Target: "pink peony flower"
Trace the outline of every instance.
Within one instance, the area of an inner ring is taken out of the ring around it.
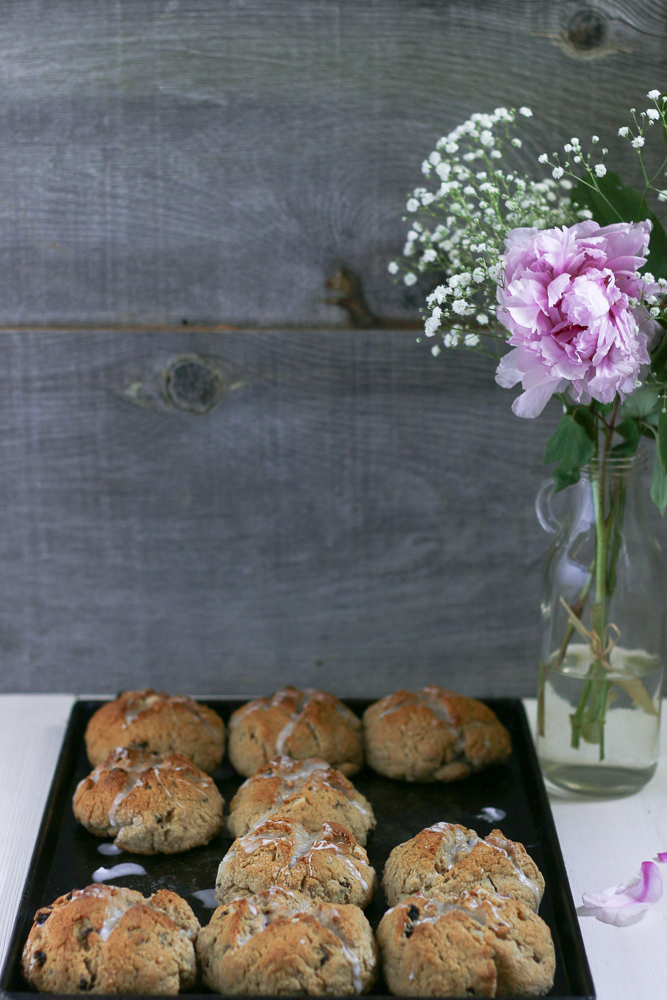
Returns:
[[[657,293],[660,287],[635,275],[645,263],[652,222],[619,223],[603,227],[592,221],[584,221],[568,228],[543,230],[522,227],[508,233],[504,258],[505,286],[498,289],[497,318],[510,332],[509,344],[516,348],[500,359],[495,381],[507,388],[521,381],[524,391],[511,406],[516,415],[530,418],[539,415],[554,392],[568,390],[577,401],[587,402],[592,398],[604,403],[612,402],[617,392],[622,399],[635,390],[640,368],[649,362],[648,346],[660,326],[651,318],[645,306],[629,302]]]

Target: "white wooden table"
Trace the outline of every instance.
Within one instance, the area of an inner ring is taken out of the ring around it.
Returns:
[[[0,944],[0,967],[3,963],[39,825],[69,714],[74,698],[68,695],[0,695]],[[654,859],[658,851],[667,851],[667,753],[663,754],[655,779],[639,794],[624,799],[605,801],[576,799],[553,794],[551,803],[575,902],[579,906],[582,892],[624,882],[639,869],[642,861]],[[623,928],[606,925],[589,916],[581,916],[581,927],[599,1000],[664,1000],[667,995],[667,891],[664,898],[647,912],[639,923]],[[525,701],[529,717],[534,718],[535,702]],[[660,866],[666,879],[667,866]]]

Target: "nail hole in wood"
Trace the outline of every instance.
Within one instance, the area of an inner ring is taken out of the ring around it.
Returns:
[[[581,52],[587,52],[602,45],[606,36],[606,23],[602,16],[596,11],[590,8],[583,8],[574,15],[567,26],[566,35],[573,48]]]
[[[171,364],[165,375],[165,390],[168,401],[180,410],[201,415],[209,412],[220,400],[224,386],[222,373],[209,361],[196,355],[184,355]]]

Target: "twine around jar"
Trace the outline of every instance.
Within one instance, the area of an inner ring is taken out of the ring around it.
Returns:
[[[590,648],[593,662],[598,662],[607,672],[611,672],[612,668],[609,657],[613,649],[620,640],[621,633],[618,627],[613,623],[608,624],[600,636],[593,624],[590,630],[585,627],[580,619],[561,595],[560,600],[567,612],[569,624],[587,641]],[[658,714],[658,709],[652,701],[640,679],[631,677],[624,678],[616,676],[612,680],[629,695],[637,705],[653,716]],[[616,637],[612,639],[610,634],[612,630],[616,633]]]

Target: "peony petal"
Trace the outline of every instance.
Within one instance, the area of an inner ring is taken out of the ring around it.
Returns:
[[[547,289],[549,306],[554,306],[561,298],[566,288],[568,288],[572,279],[568,273],[562,273],[551,281]]]
[[[601,921],[619,926],[623,926],[633,921],[646,909],[662,898],[663,888],[662,877],[655,862],[642,862],[641,874],[632,878],[622,886],[612,886],[597,892],[588,892],[583,894],[582,899],[585,907],[594,911],[594,915]]]
[[[658,860],[662,863],[667,863],[667,852],[662,852],[657,854]]]
[[[539,416],[554,392],[558,391],[562,384],[562,380],[558,379],[553,379],[548,384],[541,386],[529,389],[524,392],[515,399],[512,405],[512,410],[517,416],[527,418],[533,418]]]
[[[505,388],[511,388],[522,379],[524,373],[518,366],[517,362],[521,352],[518,348],[514,348],[501,358],[496,371],[495,379],[498,384]]]

